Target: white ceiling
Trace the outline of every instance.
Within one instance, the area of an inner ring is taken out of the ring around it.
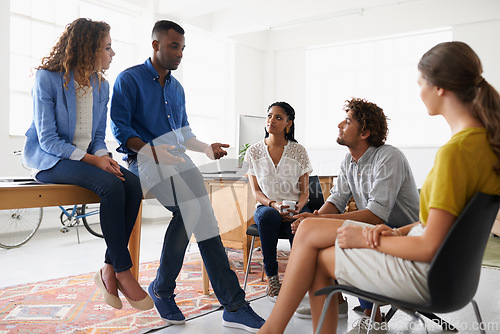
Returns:
[[[335,17],[349,15],[360,15],[364,12],[390,6],[396,6],[412,2],[431,1],[429,0],[158,0],[157,9],[160,15],[180,20],[185,23],[199,26],[221,34],[231,35],[270,29],[277,29],[313,21],[323,20]]]

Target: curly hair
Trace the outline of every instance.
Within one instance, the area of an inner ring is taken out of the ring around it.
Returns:
[[[498,159],[495,169],[496,173],[500,174],[500,93],[482,77],[483,68],[480,59],[470,46],[465,43],[457,41],[441,43],[433,47],[423,55],[418,65],[418,69],[426,81],[430,84],[453,92],[460,101],[471,106],[473,115],[481,122],[487,130],[489,142]]]
[[[66,80],[64,86],[67,90],[70,77],[70,71],[78,71],[78,73],[83,80],[82,85],[90,86],[90,79],[93,74],[97,73],[101,80],[105,80],[102,76],[105,70],[101,69],[100,58],[100,53],[104,48],[103,41],[105,37],[109,35],[110,27],[107,23],[100,21],[94,21],[84,18],[78,18],[67,26],[48,56],[42,57],[41,64],[35,69],[43,69],[56,72],[63,72]]]
[[[367,130],[370,131],[370,135],[367,139],[370,146],[378,147],[384,144],[388,134],[387,118],[383,112],[383,109],[379,107],[375,104],[367,101],[366,99],[358,98],[353,98],[350,100],[346,100],[343,109],[346,113],[351,111],[352,117],[359,123],[359,131],[363,131]]]

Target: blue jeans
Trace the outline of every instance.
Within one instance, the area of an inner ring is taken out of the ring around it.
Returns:
[[[254,220],[258,227],[259,235],[263,257],[264,268],[267,276],[270,277],[278,274],[277,249],[278,238],[281,231],[284,231],[288,237],[291,247],[292,246],[294,234],[291,231],[291,222],[286,222],[282,220],[281,216],[277,210],[271,207],[261,205],[256,208],[254,215]],[[306,205],[300,212],[310,212],[309,208]]]
[[[130,170],[140,176],[143,186],[159,200],[162,205],[172,212],[172,218],[165,234],[160,263],[153,285],[154,291],[162,298],[170,297],[174,292],[176,285],[175,281],[182,267],[185,253],[190,237],[193,233],[197,240],[200,253],[216,296],[227,311],[234,311],[246,305],[245,294],[240,285],[236,274],[231,270],[228,259],[219,234],[218,226],[204,183],[203,177],[198,169],[187,155],[183,153],[175,153],[175,155],[185,158],[185,162],[174,165],[157,165],[150,161],[130,161]]]
[[[40,171],[36,176],[38,180],[45,183],[68,184],[76,185],[91,190],[100,197],[100,222],[103,234],[107,247],[105,255],[105,263],[112,264],[116,273],[128,270],[132,267],[131,257],[127,247],[137,216],[142,198],[142,192],[139,179],[133,173],[122,167],[120,168],[126,181],[121,181],[118,177],[97,167],[81,161],[62,159],[55,166],[47,170]]]
[[[360,306],[364,309],[366,309],[371,310],[373,306],[373,303],[366,301],[360,298],[358,298],[359,302],[360,302]]]

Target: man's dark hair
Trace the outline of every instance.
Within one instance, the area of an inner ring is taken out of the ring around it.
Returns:
[[[175,22],[167,20],[160,20],[155,23],[155,24],[152,30],[152,36],[151,34],[152,40],[156,38],[157,33],[162,32],[166,32],[171,29],[172,29],[178,33],[184,35],[185,32],[183,28]]]
[[[367,139],[370,146],[378,147],[384,144],[388,134],[387,118],[383,112],[383,109],[377,106],[376,104],[369,102],[365,99],[358,98],[354,98],[346,101],[343,110],[347,112],[351,111],[352,117],[359,123],[359,131],[363,131],[367,130],[370,131],[370,135]]]

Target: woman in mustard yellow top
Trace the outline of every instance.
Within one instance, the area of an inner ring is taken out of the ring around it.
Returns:
[[[282,333],[305,293],[309,293],[314,330],[317,324],[325,296],[314,296],[314,292],[330,284],[334,278],[340,283],[355,286],[376,293],[417,303],[424,303],[430,300],[427,278],[430,263],[455,220],[475,193],[479,191],[491,194],[500,194],[500,95],[482,76],[482,65],[477,55],[467,44],[460,42],[439,43],[423,55],[418,65],[420,94],[430,116],[439,115],[444,117],[451,129],[452,137],[437,153],[435,163],[422,188],[420,202],[420,221],[397,229],[391,229],[383,224],[375,226],[347,220],[309,218],[303,221],[297,231],[281,290],[271,315],[259,333]],[[323,328],[323,333],[335,333],[337,327],[338,303],[331,303]],[[363,319],[357,322],[361,328],[354,328],[353,332],[362,331],[367,322]],[[379,332],[384,332],[386,325],[378,323]]]

